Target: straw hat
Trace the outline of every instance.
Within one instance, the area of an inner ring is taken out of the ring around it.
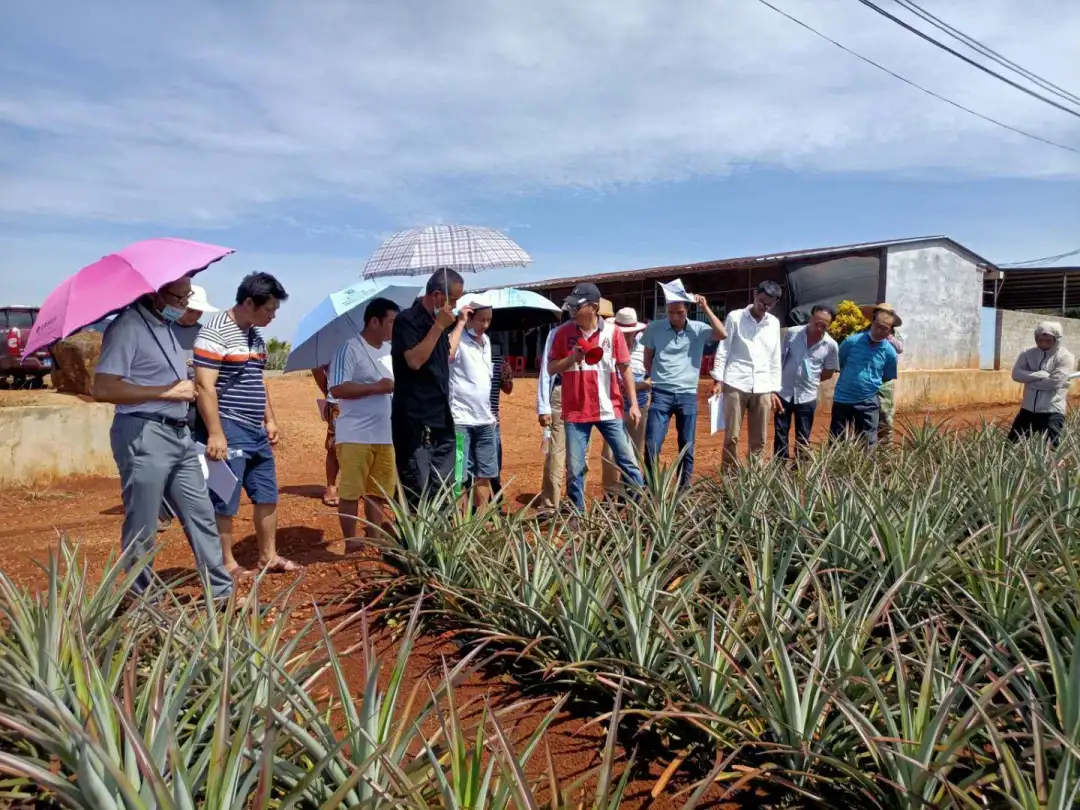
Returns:
[[[599,303],[599,307],[598,316],[604,318],[610,318],[614,316],[614,309],[611,301],[605,298],[601,297]]]
[[[884,302],[873,305],[863,306],[860,308],[864,317],[872,321],[877,312],[885,312],[889,314],[893,317],[893,327],[896,328],[902,326],[903,321],[892,305]]]
[[[619,310],[613,318],[609,318],[608,321],[613,324],[624,333],[629,334],[635,334],[645,329],[647,325],[638,321],[636,310],[631,307],[624,307]]]

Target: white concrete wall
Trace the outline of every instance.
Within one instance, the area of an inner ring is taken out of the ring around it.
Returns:
[[[983,270],[970,258],[946,245],[926,243],[889,247],[886,269],[886,300],[897,309],[905,322],[901,330],[906,340],[905,352],[901,359],[901,369],[979,369],[983,287]]]
[[[1063,330],[1062,345],[1076,356],[1080,356],[1080,320],[1056,316],[1006,310],[996,310],[996,356],[999,369],[1011,370],[1019,354],[1034,345],[1034,331],[1036,326],[1043,321],[1051,321],[1059,323]]]
[[[118,476],[112,455],[109,436],[113,413],[113,405],[88,403],[66,406],[0,407],[0,490],[11,487],[46,485],[55,480],[72,476]]]

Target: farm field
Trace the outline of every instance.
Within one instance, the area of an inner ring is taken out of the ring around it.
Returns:
[[[330,510],[321,504],[323,427],[317,418],[310,378],[272,379],[270,391],[284,435],[280,453],[280,551],[308,566],[302,576],[274,575],[261,579],[254,602],[208,615],[188,584],[153,607],[118,601],[107,561],[116,548],[122,516],[116,479],[67,480],[41,490],[0,492],[0,565],[7,580],[1,597],[9,630],[0,647],[0,765],[39,763],[40,775],[80,773],[77,783],[50,776],[54,800],[75,807],[97,773],[107,795],[126,808],[123,783],[148,796],[190,789],[195,806],[235,806],[230,789],[261,807],[311,807],[396,806],[479,807],[592,804],[648,807],[1072,807],[1080,752],[1077,639],[1080,632],[1080,516],[1074,432],[1051,460],[1042,448],[1013,448],[979,422],[1012,418],[1006,409],[933,415],[940,428],[915,426],[905,447],[875,464],[850,448],[831,448],[792,473],[772,465],[718,478],[719,437],[700,437],[696,488],[678,497],[663,482],[637,507],[598,505],[576,525],[538,526],[524,507],[538,490],[542,461],[530,379],[502,402],[508,517],[472,522],[440,502],[403,521],[405,548],[386,560],[378,549],[345,548]],[[183,533],[168,531],[154,568],[168,581],[192,572]],[[55,597],[44,568],[64,537],[80,570],[54,573]],[[153,706],[171,707],[191,721],[169,730]],[[254,562],[253,538],[246,537],[237,559]],[[168,789],[145,774],[164,762]],[[0,791],[14,801],[24,789],[8,783]],[[41,604],[17,595],[21,589],[43,593]],[[101,681],[86,676],[90,660],[100,667]],[[54,687],[70,680],[72,696]]]

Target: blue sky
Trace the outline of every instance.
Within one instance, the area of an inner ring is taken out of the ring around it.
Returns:
[[[918,235],[945,233],[995,261],[1021,260],[1080,248],[1080,156],[1013,135],[927,97],[841,52],[751,0],[526,2],[486,0],[381,4],[326,0],[317,3],[192,1],[182,4],[9,0],[0,7],[0,268],[4,303],[38,303],[66,274],[133,240],[159,235],[185,236],[235,247],[238,252],[200,277],[214,299],[227,303],[242,273],[261,268],[278,274],[293,295],[270,332],[287,339],[303,313],[329,292],[352,283],[379,242],[400,228],[437,222],[477,223],[505,230],[535,257],[531,268],[476,276],[478,285]],[[1037,102],[933,49],[850,0],[775,0],[778,6],[918,82],[986,114],[1080,149],[1080,120]],[[980,2],[926,1],[926,7],[1036,72],[1080,94],[1080,5],[1064,0]]]

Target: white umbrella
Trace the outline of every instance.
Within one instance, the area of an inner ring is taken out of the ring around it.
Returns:
[[[526,251],[505,235],[492,229],[478,226],[437,225],[400,231],[382,244],[365,264],[364,278],[429,275],[441,268],[449,268],[459,272],[475,272],[504,267],[524,267],[532,260]]]
[[[322,367],[329,363],[340,345],[360,333],[364,327],[363,318],[365,306],[376,297],[387,298],[402,307],[410,306],[421,291],[421,287],[393,285],[380,288],[373,284],[352,286],[331,294],[302,318],[291,343],[291,351],[285,367],[285,372]]]

